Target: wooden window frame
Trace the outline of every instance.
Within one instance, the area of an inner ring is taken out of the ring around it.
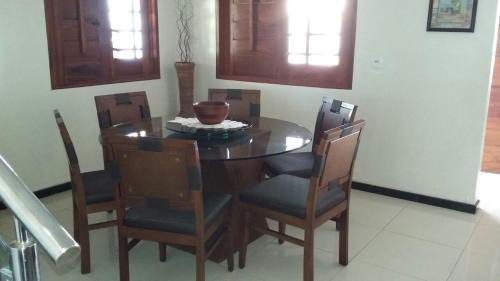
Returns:
[[[324,66],[288,64],[288,43],[284,38],[288,38],[288,21],[278,28],[279,34],[275,43],[281,49],[280,53],[276,53],[274,56],[278,61],[275,65],[279,69],[274,77],[255,75],[242,75],[234,73],[234,62],[232,61],[234,52],[231,48],[232,39],[233,10],[234,0],[217,0],[217,43],[216,76],[217,79],[264,83],[298,86],[303,86],[323,88],[344,89],[352,89],[354,66],[354,56],[356,29],[357,0],[347,0],[343,18],[342,19],[342,39],[340,49],[340,62],[338,66]],[[250,46],[255,47],[255,34],[258,33],[254,30],[249,36],[251,41]],[[264,0],[246,0],[253,8],[256,3],[267,2]],[[249,16],[249,20],[248,26],[254,26],[256,19]],[[277,14],[276,18],[283,17],[283,14]],[[285,2],[288,0],[274,0]],[[247,66],[251,68],[252,64]]]
[[[65,28],[63,21],[68,20],[63,18],[64,0],[44,0],[45,6],[46,24],[52,89],[60,89],[81,87],[128,82],[137,81],[160,79],[159,37],[158,32],[158,7],[157,0],[140,0],[143,8],[142,20],[143,26],[143,59],[127,60],[113,59],[113,47],[111,41],[111,29],[108,16],[107,1],[85,2],[98,3],[92,8],[99,11],[90,16],[81,15],[83,0],[74,0],[77,6],[78,16],[77,25],[80,55],[84,57],[87,47],[86,28],[91,24],[96,26],[99,49],[99,54],[95,62],[99,67],[99,75],[94,79],[82,79],[74,78],[68,79],[68,66],[70,59],[66,60],[65,55],[65,41],[63,32]],[[71,34],[74,38],[76,34]]]

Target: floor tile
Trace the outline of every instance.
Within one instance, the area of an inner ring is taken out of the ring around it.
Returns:
[[[473,252],[494,257],[500,258],[500,227],[490,226],[486,225],[478,224],[475,229],[473,234],[468,244],[467,249]]]
[[[196,273],[195,256],[192,254],[188,253],[169,247],[167,250],[167,262],[160,262],[158,259],[158,248],[156,243],[152,242],[147,242],[134,253],[131,253],[131,264],[134,262],[138,266],[135,268],[131,268],[131,272],[142,278],[137,280],[165,280],[164,277],[168,280],[189,281],[195,280]],[[205,264],[206,280],[213,280],[227,271],[226,263],[217,264],[209,260]]]
[[[413,238],[384,231],[375,238],[358,256],[359,260],[383,267],[398,272],[430,281],[443,281],[447,279],[458,259],[460,255],[461,250]]]
[[[243,272],[245,271],[235,269],[235,271],[231,272],[226,272],[215,275],[216,276],[211,279],[207,279],[207,281],[264,281],[266,280],[258,279],[245,273]]]
[[[332,221],[317,229],[315,239],[315,281],[435,281],[465,281],[499,281],[500,271],[500,195],[500,175],[482,174],[479,195],[481,209],[478,215],[474,216],[359,191],[353,189],[351,205],[349,245],[350,264],[346,267],[338,265],[338,234]],[[246,269],[238,269],[236,254],[234,272],[228,274],[226,262],[219,264],[208,261],[206,265],[206,281],[302,281],[303,248],[289,243],[280,246],[274,237],[265,236],[249,245]],[[86,281],[119,280],[116,228],[93,230],[90,235],[92,270],[91,274],[81,275],[79,263],[72,269],[56,269],[44,252],[40,249],[40,260],[42,280],[61,281]],[[136,281],[164,280],[169,281],[191,281],[195,279],[195,260],[194,255],[169,247],[167,251],[167,262],[159,262],[157,244],[153,242],[142,242],[130,252],[130,268],[131,280]],[[70,191],[42,199],[42,201],[62,225],[72,234],[73,224]],[[12,218],[8,211],[0,211],[0,233],[14,238]],[[115,214],[100,213],[91,216],[88,222],[93,223],[114,218]],[[304,231],[288,226],[287,233],[302,238]],[[276,223],[270,222],[271,227],[276,228]]]
[[[344,269],[342,269],[338,275],[336,275],[333,281],[399,281],[421,281],[422,279],[417,278],[405,275],[377,266],[366,263],[359,261],[353,261]]]
[[[70,191],[66,191],[64,192],[55,194],[41,199],[42,203],[43,203],[50,209],[68,209],[72,208],[72,192]]]
[[[489,207],[480,209],[481,219],[480,217],[479,223],[485,225],[500,227],[500,204],[497,204],[497,205],[493,207]],[[500,199],[497,201],[500,202]]]
[[[369,193],[357,190],[353,190],[352,193],[350,207],[350,221],[364,225],[381,229],[387,225],[409,202],[397,199]]]
[[[142,242],[131,250],[129,254],[130,264],[130,280],[139,281],[164,280],[171,281],[190,281],[195,280],[195,259],[194,255],[169,247],[167,250],[167,262],[159,262],[157,243],[151,242]],[[119,280],[118,256],[114,254],[103,255],[96,248],[104,246],[104,250],[109,252],[118,252],[114,245],[112,251],[106,245],[92,246],[92,270],[90,274],[81,275],[78,266],[69,271],[63,272],[58,271],[46,257],[42,257],[41,266],[42,279],[52,281],[65,280]],[[206,262],[206,279],[215,281],[218,276],[223,276],[227,269],[221,265],[208,261]]]
[[[500,258],[495,258],[471,252],[464,252],[454,270],[449,280],[447,281],[496,281],[500,280]]]
[[[365,226],[352,222],[350,223],[349,238],[349,260],[356,256],[377,234],[379,230],[375,228]],[[336,259],[334,260],[338,261],[339,245],[339,233],[336,229],[335,222],[328,222],[315,230],[315,248],[316,248],[333,253]],[[298,238],[303,239],[304,235],[304,231],[298,228],[287,226],[287,234]]]
[[[12,212],[8,209],[3,209],[5,210],[1,210],[0,213],[0,219],[8,217],[11,217],[12,216]]]
[[[303,248],[301,247],[289,244],[280,245],[276,243],[275,239],[264,237],[255,242],[258,248],[253,255],[248,256],[245,269],[242,271],[250,275],[268,281],[303,281]],[[337,258],[332,253],[316,249],[314,255],[315,267],[314,269],[316,281],[332,281],[334,277],[343,267],[337,263]]]
[[[11,241],[15,238],[15,234],[13,216],[8,215],[10,216],[5,216],[0,218],[0,235],[6,242],[10,242]]]
[[[399,214],[395,218],[385,229],[389,231],[398,233],[430,241],[461,249],[464,249],[468,240],[472,234],[475,224],[479,220],[479,215],[473,215],[451,210],[436,207],[414,203],[409,205]]]

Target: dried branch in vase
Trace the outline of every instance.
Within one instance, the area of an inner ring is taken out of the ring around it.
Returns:
[[[192,33],[191,26],[193,17],[194,17],[192,0],[177,0],[177,19],[178,41],[178,45],[177,47],[180,59],[180,61],[184,63],[188,63],[192,62],[192,50],[191,52]]]

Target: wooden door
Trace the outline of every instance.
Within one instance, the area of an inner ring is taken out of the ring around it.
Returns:
[[[487,126],[483,156],[482,171],[496,173],[500,173],[500,41],[498,39],[493,77],[491,91]],[[500,30],[498,35],[500,40]]]

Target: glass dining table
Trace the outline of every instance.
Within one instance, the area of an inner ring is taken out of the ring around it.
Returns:
[[[247,121],[249,126],[244,130],[232,134],[224,138],[209,139],[205,138],[198,138],[197,141],[202,171],[203,190],[210,192],[224,192],[232,195],[236,202],[233,220],[234,238],[235,246],[239,245],[241,226],[239,222],[242,221],[237,203],[239,192],[243,189],[256,184],[264,179],[262,169],[265,158],[291,152],[303,148],[311,142],[312,136],[309,130],[292,122],[266,117],[260,117]],[[196,138],[193,134],[181,133],[168,122],[168,130],[161,117],[156,117],[135,122],[116,125],[108,129],[102,130],[100,138],[101,144],[105,147],[110,138],[121,136],[135,138],[146,137],[179,138],[183,139]],[[222,261],[228,254],[226,249],[217,249],[209,258],[218,262]],[[251,240],[255,240],[259,236],[255,232],[251,236]],[[258,224],[263,226],[267,223],[263,218]],[[107,159],[112,159],[112,155],[106,155]]]
[[[227,161],[252,159],[268,157],[290,152],[302,148],[311,142],[311,132],[307,129],[291,122],[265,117],[260,117],[249,121],[249,127],[243,131],[234,133],[229,136],[225,139],[215,139],[197,138],[200,160],[203,161]],[[151,137],[174,138],[196,138],[194,135],[181,133],[177,130],[168,129],[160,117],[116,125],[108,129],[102,131],[101,142],[105,143],[106,138],[118,135],[132,137]]]

